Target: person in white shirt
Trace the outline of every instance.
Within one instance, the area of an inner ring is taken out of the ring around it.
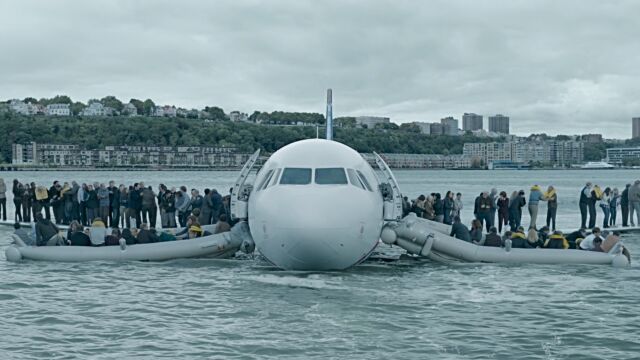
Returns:
[[[580,242],[580,249],[585,250],[594,250],[596,247],[594,242],[598,239],[602,242],[601,231],[598,227],[594,227],[592,231],[592,234],[589,235]]]

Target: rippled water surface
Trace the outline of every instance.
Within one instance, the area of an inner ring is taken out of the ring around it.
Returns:
[[[75,264],[38,262],[6,263],[3,250],[0,256],[0,358],[14,359],[235,358],[249,359],[311,358],[404,359],[409,358],[592,359],[632,359],[640,357],[640,311],[640,268],[635,261],[630,269],[615,269],[605,266],[515,266],[470,264],[444,265],[430,262],[406,261],[391,263],[369,262],[345,272],[305,273],[278,271],[258,259],[224,260],[181,260],[159,263],[117,263],[99,262]],[[527,188],[531,183],[554,184],[560,189],[561,226],[570,227],[576,223],[576,195],[585,177],[606,185],[619,186],[639,175],[634,172],[481,172],[413,171],[396,173],[404,192],[411,196],[450,189],[471,195],[491,186],[508,189]],[[197,173],[0,173],[7,180],[17,175],[22,180],[49,181],[53,178],[86,181],[109,175],[118,181],[133,179],[196,187],[228,188],[236,174],[223,172]],[[640,254],[639,237],[635,235],[624,237],[633,254]],[[9,228],[0,228],[0,249],[8,245]]]

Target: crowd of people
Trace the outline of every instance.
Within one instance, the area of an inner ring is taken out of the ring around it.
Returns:
[[[601,187],[588,182],[580,193],[579,203],[582,224],[579,230],[566,235],[556,228],[556,220],[558,208],[558,195],[554,186],[548,186],[544,192],[539,185],[532,186],[527,197],[525,190],[513,191],[509,197],[506,191],[491,190],[480,193],[475,199],[473,212],[474,216],[469,227],[462,223],[461,214],[463,208],[462,195],[448,190],[443,199],[440,193],[432,193],[428,196],[422,195],[411,201],[404,196],[403,208],[405,215],[411,212],[422,218],[451,225],[451,236],[480,245],[504,247],[509,239],[509,246],[513,248],[542,248],[577,249],[608,252],[620,239],[620,232],[603,232],[596,226],[598,214],[596,210],[600,206],[603,215],[602,228],[606,229],[618,225],[618,214],[622,215],[622,227],[634,226],[634,211],[640,224],[640,179],[633,184],[628,184],[621,193],[617,188]],[[537,225],[540,202],[547,202],[546,222],[541,226]],[[523,225],[523,210],[527,206],[529,217],[528,231]],[[590,233],[585,229],[591,229]]]
[[[21,237],[27,232],[19,226],[21,222],[35,222],[35,238],[24,237],[25,242],[38,246],[51,245],[116,245],[115,237],[126,239],[127,243],[144,243],[198,237],[210,234],[202,228],[206,225],[214,225],[213,233],[230,231],[230,195],[223,196],[215,189],[204,189],[204,196],[196,189],[187,190],[184,185],[177,189],[160,184],[157,191],[141,182],[126,186],[122,184],[116,186],[114,180],[108,183],[80,184],[74,181],[70,183],[55,181],[50,188],[32,183],[22,183],[15,179],[11,190],[15,209],[15,222],[16,234]],[[0,179],[0,208],[2,219],[6,221],[6,195],[7,189],[3,179]],[[166,229],[181,227],[182,233],[156,232],[157,225]],[[69,225],[69,231],[66,237],[60,235],[59,225]],[[103,238],[91,233],[90,229],[105,229]]]

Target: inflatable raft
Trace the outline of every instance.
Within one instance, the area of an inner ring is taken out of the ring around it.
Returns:
[[[580,264],[611,265],[617,267],[629,267],[629,259],[622,254],[623,246],[621,241],[608,253],[579,250],[547,249],[525,249],[504,247],[504,248],[481,246],[449,236],[451,226],[419,218],[413,213],[397,222],[387,224],[381,233],[381,239],[384,243],[401,247],[409,253],[429,258],[436,261],[447,262],[455,261],[460,262],[516,263],[555,264]]]
[[[122,238],[119,246],[102,246],[98,247],[80,246],[27,246],[17,235],[12,235],[15,242],[6,249],[5,254],[8,261],[18,262],[24,259],[48,261],[74,262],[93,261],[162,261],[183,258],[225,258],[233,256],[238,250],[253,251],[254,245],[246,222],[240,222],[233,227],[230,232],[212,235],[194,239],[170,241],[144,244],[127,245]]]

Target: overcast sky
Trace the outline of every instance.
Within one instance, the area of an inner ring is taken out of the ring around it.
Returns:
[[[218,1],[133,1],[129,0],[51,1],[0,0],[0,99],[69,95],[80,102],[112,94],[124,100],[151,98],[158,104],[172,104],[189,108],[216,105],[228,111],[278,110],[324,112],[325,89],[334,88],[334,116],[357,115],[390,116],[394,122],[433,121],[451,115],[459,119],[465,111],[488,115],[500,113],[510,116],[512,133],[602,133],[608,137],[630,138],[632,116],[640,116],[640,1],[470,1]]]

